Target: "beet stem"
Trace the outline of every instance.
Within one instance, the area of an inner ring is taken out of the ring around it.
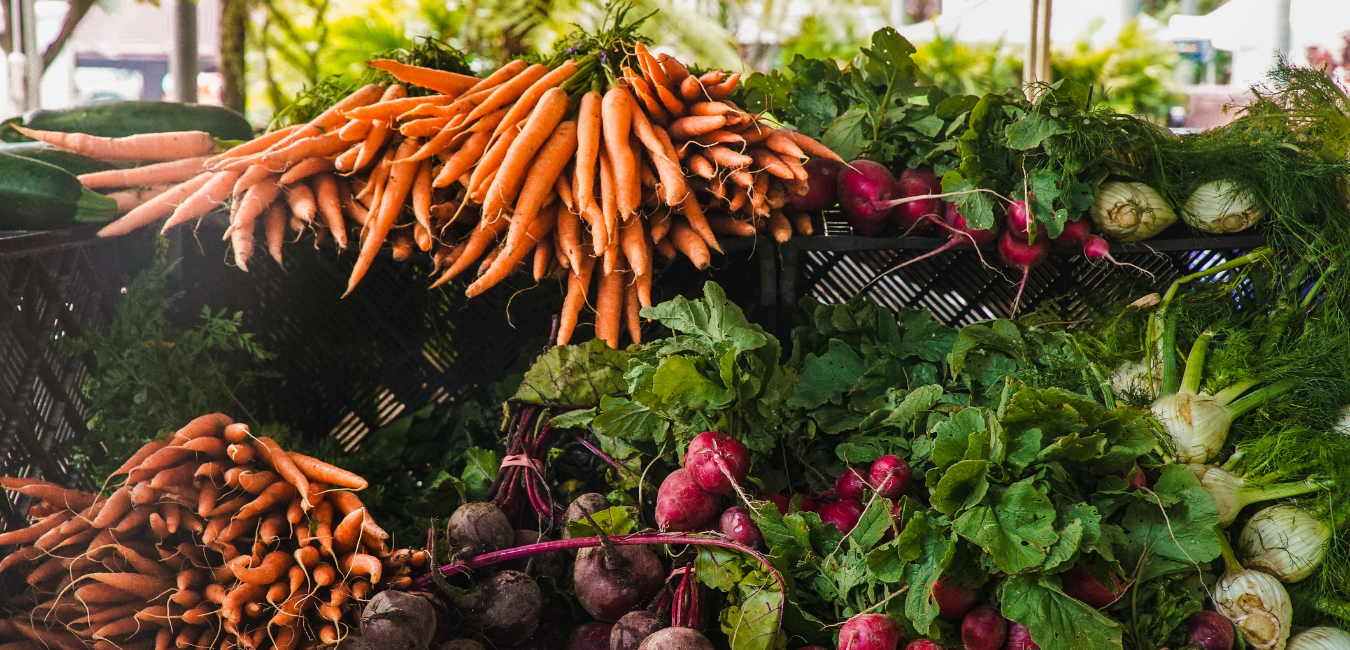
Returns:
[[[616,548],[608,536],[594,520],[589,512],[581,512],[597,534],[603,554],[602,563],[605,569],[611,572],[616,572],[626,567],[627,561],[622,556],[618,554]]]
[[[625,473],[628,471],[609,456],[588,441],[582,436],[574,433],[572,437],[579,442],[589,450],[621,473]]]
[[[899,270],[909,265],[939,254],[957,245],[967,243],[958,240],[957,236],[963,236],[969,240],[985,266],[989,266],[984,260],[974,239],[969,233],[953,228],[947,224],[940,221],[934,220],[939,225],[950,230],[952,235],[948,242],[927,253],[900,263],[879,274],[862,287],[855,295],[861,295],[865,293],[882,279]]]
[[[1013,202],[1011,199],[991,190],[980,188],[975,189],[944,193],[919,195],[890,200],[878,203],[881,208],[891,208],[905,203],[922,200],[933,199],[939,199],[956,196],[963,196],[982,192],[991,194],[1009,203]]]

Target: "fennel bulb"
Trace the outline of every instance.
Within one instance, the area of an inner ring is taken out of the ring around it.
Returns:
[[[1217,581],[1211,594],[1216,610],[1230,620],[1243,636],[1248,645],[1259,650],[1283,650],[1289,636],[1292,617],[1292,607],[1288,594],[1280,582],[1268,574],[1248,569],[1233,571],[1229,571]]]
[[[1297,582],[1311,575],[1321,564],[1330,545],[1332,532],[1329,526],[1302,508],[1291,504],[1279,504],[1261,510],[1248,521],[1238,537],[1238,549],[1246,566],[1268,573],[1285,583]]]
[[[1123,242],[1136,242],[1151,238],[1176,222],[1177,217],[1172,209],[1156,190],[1144,183],[1134,182],[1106,181],[1098,186],[1090,212],[1092,219],[1098,230],[1113,239]]]
[[[1286,650],[1350,650],[1350,635],[1340,629],[1329,627],[1314,627],[1303,631],[1290,638]]]
[[[1200,482],[1213,496],[1218,506],[1221,527],[1226,527],[1234,521],[1239,511],[1245,506],[1263,501],[1292,497],[1315,491],[1324,487],[1314,480],[1275,484],[1261,487],[1248,487],[1244,479],[1220,467],[1210,467],[1200,476]]]
[[[1262,213],[1249,192],[1227,181],[1213,181],[1199,186],[1188,199],[1182,211],[1182,217],[1188,225],[1211,234],[1219,234],[1239,232],[1256,224],[1262,218]]]
[[[1343,417],[1333,426],[1333,431],[1344,434],[1350,435],[1350,407],[1346,407],[1342,412]]]

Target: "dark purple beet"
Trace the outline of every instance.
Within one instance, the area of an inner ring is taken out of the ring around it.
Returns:
[[[477,600],[479,609],[476,613],[485,635],[503,645],[512,646],[521,644],[533,635],[538,626],[543,603],[542,593],[533,578],[519,571],[503,570],[477,585],[472,593]]]
[[[566,650],[606,650],[610,649],[611,624],[599,621],[591,621],[578,626],[569,634],[565,646]]]
[[[948,578],[941,578],[934,584],[933,597],[939,607],[939,617],[952,622],[960,620],[974,608],[979,599],[979,592]]]
[[[1085,603],[1092,607],[1100,609],[1109,605],[1116,600],[1122,590],[1122,586],[1114,573],[1109,574],[1114,586],[1109,588],[1092,575],[1092,566],[1084,564],[1075,566],[1061,574],[1061,586],[1064,593]]]
[[[907,462],[894,455],[886,455],[876,460],[870,468],[868,477],[869,483],[882,498],[893,499],[897,498],[908,489],[911,478],[911,469]]]
[[[574,564],[574,587],[575,595],[587,612],[601,621],[617,622],[622,616],[644,605],[660,590],[664,583],[664,570],[659,559],[647,546],[607,546],[580,549]]]
[[[724,511],[719,521],[721,533],[731,539],[753,548],[763,549],[763,538],[749,511],[745,507],[735,506]]]
[[[669,474],[658,489],[655,517],[659,528],[663,532],[695,532],[705,530],[715,519],[719,511],[719,496],[701,488],[693,479],[688,470],[681,468]]]
[[[1219,613],[1209,610],[1203,610],[1190,616],[1186,622],[1188,630],[1188,642],[1199,646],[1204,650],[1231,650],[1235,641],[1235,633],[1232,623]]]
[[[890,171],[881,164],[866,160],[855,160],[839,173],[837,183],[840,206],[850,224],[858,234],[869,237],[878,235],[888,224],[891,207],[886,203],[894,198],[895,180]]]
[[[597,493],[587,493],[579,496],[569,505],[564,518],[565,522],[561,534],[562,539],[570,539],[571,535],[565,524],[567,522],[584,520],[587,514],[593,515],[597,512],[604,510],[610,507],[605,497]]]
[[[859,468],[846,468],[836,479],[834,489],[835,497],[842,500],[849,499],[862,500],[867,483],[867,475]]]
[[[823,524],[834,524],[840,532],[847,533],[851,531],[859,520],[864,510],[861,502],[857,500],[846,500],[827,504],[821,507],[818,512]]]
[[[905,650],[944,650],[943,646],[936,642],[930,639],[918,639],[911,642],[905,647]]]
[[[657,631],[667,627],[656,614],[643,610],[638,610],[626,614],[615,623],[608,639],[608,650],[637,650],[646,638]]]
[[[1029,629],[1028,627],[1015,623],[1011,623],[1008,628],[1007,639],[1005,644],[1003,650],[1039,650],[1039,646],[1032,641]]]
[[[902,628],[891,617],[881,614],[860,614],[846,621],[840,630],[838,650],[895,650],[902,639]]]
[[[714,647],[710,641],[699,632],[690,628],[680,627],[667,627],[648,636],[639,647],[639,650],[713,650]]]
[[[989,605],[984,605],[974,609],[963,618],[961,625],[961,639],[966,650],[1002,650],[1007,636],[1008,625],[1006,620],[997,609]]]
[[[361,637],[370,648],[387,648],[391,650],[411,650],[428,647],[436,630],[436,618],[434,608],[426,599],[403,592],[385,591],[374,596],[364,607],[361,617]],[[535,613],[537,619],[537,607]]]
[[[838,175],[844,167],[841,163],[830,159],[816,157],[804,164],[807,174],[808,192],[804,195],[791,194],[788,198],[788,203],[799,210],[816,211],[833,207],[838,201]]]

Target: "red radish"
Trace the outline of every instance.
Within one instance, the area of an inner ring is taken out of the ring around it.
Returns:
[[[939,579],[935,584],[933,589],[932,598],[939,606],[939,617],[945,620],[952,621],[960,620],[970,612],[976,605],[979,599],[979,591],[963,585],[949,578],[944,577]]]
[[[1065,247],[1076,247],[1081,246],[1092,233],[1090,220],[1086,218],[1081,218],[1076,221],[1069,221],[1065,223],[1060,236],[1053,239],[1053,245]]]
[[[964,617],[961,624],[961,637],[963,645],[966,650],[1002,650],[1007,636],[1008,625],[1006,620],[997,609],[989,605],[985,605],[976,608]]]
[[[724,511],[719,521],[721,533],[731,539],[756,549],[763,548],[763,538],[761,533],[747,509],[740,506],[735,506]]]
[[[1083,252],[1086,257],[1091,260],[1105,260],[1110,262],[1119,266],[1129,266],[1152,277],[1152,273],[1135,265],[1118,261],[1110,254],[1110,246],[1108,242],[1101,237],[1094,235],[1089,235],[1084,239],[1083,248]]]
[[[1235,635],[1232,623],[1222,615],[1217,612],[1209,610],[1202,610],[1189,617],[1186,622],[1188,630],[1188,643],[1197,645],[1203,650],[1231,650],[1235,641]]]
[[[833,207],[838,201],[838,176],[844,168],[843,164],[827,158],[815,157],[804,164],[807,175],[808,190],[805,195],[789,194],[788,203],[799,210],[816,211]]]
[[[794,495],[800,498],[800,510],[803,512],[818,512],[820,509],[820,505],[818,502],[804,494],[797,495]]]
[[[949,234],[949,240],[938,248],[900,263],[879,274],[867,283],[859,293],[864,292],[882,278],[902,268],[928,258],[936,256],[959,244],[971,244],[978,246],[993,242],[998,234],[997,223],[989,230],[978,230],[969,227],[965,218],[961,216],[955,203],[945,203],[943,220],[939,225],[943,226]]]
[[[799,650],[830,650],[823,646],[815,645],[809,645],[796,649]]]
[[[683,465],[688,471],[694,482],[704,489],[715,494],[727,494],[733,491],[734,485],[743,482],[748,474],[750,463],[750,453],[743,443],[725,434],[710,431],[699,434],[690,443],[683,460]]]
[[[761,494],[761,500],[768,501],[774,505],[781,515],[785,515],[789,512],[790,500],[782,495],[774,492]]]
[[[1034,244],[1030,244],[1023,238],[1014,236],[1012,232],[1006,232],[999,240],[999,253],[1004,264],[1012,268],[1023,271],[1023,277],[1019,284],[1012,310],[1012,316],[1015,316],[1031,269],[1045,261],[1048,256],[1050,248],[1050,242],[1044,237],[1037,238]]]
[[[1039,650],[1039,646],[1031,639],[1029,628],[1013,622],[1009,627],[1006,642],[1002,650]]]
[[[1133,468],[1129,470],[1124,470],[1114,473],[1114,475],[1127,480],[1132,489],[1140,489],[1148,487],[1147,479],[1142,470],[1136,463]]]
[[[913,641],[906,646],[905,650],[945,650],[942,646],[936,642],[929,639],[920,639]]]
[[[836,478],[834,493],[837,498],[842,500],[863,498],[867,480],[861,469],[855,468],[848,468]]]
[[[841,533],[848,533],[855,527],[864,511],[861,501],[849,499],[828,504],[821,507],[818,512],[823,524],[834,524]]]
[[[851,226],[861,235],[869,237],[876,236],[886,227],[892,208],[887,204],[895,195],[895,179],[889,170],[881,164],[866,160],[855,160],[839,173],[837,185],[840,206]]]
[[[713,522],[719,510],[719,500],[718,496],[701,488],[692,478],[687,469],[678,469],[667,476],[658,490],[655,516],[659,529],[663,532],[692,532],[704,530]]]
[[[1113,586],[1109,587],[1102,584],[1092,573],[1092,564],[1077,565],[1061,574],[1061,582],[1064,593],[1098,609],[1108,606],[1118,598],[1123,588],[1119,580],[1114,573],[1109,573]]]
[[[882,498],[893,499],[898,497],[908,489],[911,478],[911,468],[904,460],[894,455],[885,455],[873,462],[869,472],[869,483]]]
[[[608,650],[610,646],[610,640],[612,625],[598,621],[593,621],[583,624],[574,629],[567,638],[565,644],[565,650]]]
[[[894,207],[890,216],[892,222],[906,231],[926,223],[936,223],[942,216],[943,208],[941,198],[927,198],[902,203]],[[942,194],[941,182],[936,176],[931,168],[923,167],[916,169],[908,169],[901,173],[896,185],[896,193],[899,198],[906,198]]]
[[[1022,239],[1028,239],[1029,226],[1035,220],[1027,204],[1021,201],[1013,201],[1007,211],[1007,223],[1009,230]],[[1047,234],[1046,228],[1040,224],[1036,224],[1037,228],[1037,239]]]
[[[846,621],[840,630],[838,650],[895,650],[902,639],[902,629],[898,623],[885,614],[860,614]]]

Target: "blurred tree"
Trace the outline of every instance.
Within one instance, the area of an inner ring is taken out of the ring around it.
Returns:
[[[951,94],[970,94],[979,95],[1020,87],[1022,66],[1020,58],[1009,52],[1002,43],[988,44],[972,44],[959,42],[955,37],[937,33],[935,39],[929,42],[918,44],[913,59],[926,79]]]
[[[812,59],[832,58],[837,61],[846,62],[854,58],[869,41],[869,34],[858,34],[850,21],[840,25],[832,24],[826,17],[812,14],[802,19],[798,33],[784,42],[777,50],[773,63],[775,68],[785,67],[797,54]]]

